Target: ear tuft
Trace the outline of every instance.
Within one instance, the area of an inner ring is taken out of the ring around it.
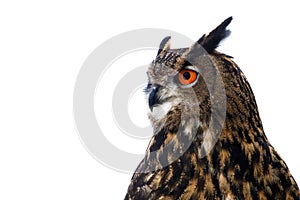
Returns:
[[[232,17],[229,17],[224,21],[217,27],[207,35],[203,35],[197,42],[198,43],[209,53],[212,53],[218,46],[221,41],[230,35],[230,30],[226,30],[226,28],[230,23],[232,21]]]
[[[171,36],[168,36],[164,38],[161,42],[159,46],[159,49],[157,55],[161,54],[163,52],[168,51],[166,50],[170,49],[170,42]]]

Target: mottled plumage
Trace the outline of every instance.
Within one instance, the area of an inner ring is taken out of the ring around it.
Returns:
[[[209,34],[202,37],[191,48],[170,49],[170,37],[166,37],[161,43],[157,56],[150,66],[148,71],[149,83],[146,90],[149,100],[150,111],[149,116],[154,132],[144,157],[133,176],[126,195],[125,199],[221,199],[300,199],[299,189],[286,164],[269,142],[264,132],[254,95],[249,84],[241,70],[232,60],[230,56],[220,53],[215,50],[221,41],[231,33],[226,28],[233,18],[229,18]],[[187,82],[197,73],[196,79],[192,79],[191,84],[181,84]]]

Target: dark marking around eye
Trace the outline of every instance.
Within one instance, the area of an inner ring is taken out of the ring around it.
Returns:
[[[182,68],[184,68],[188,66],[193,66],[189,61],[185,60],[182,65]]]

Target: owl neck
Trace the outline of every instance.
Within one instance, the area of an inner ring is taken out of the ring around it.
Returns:
[[[199,111],[196,109],[192,110],[188,107],[180,105],[172,107],[165,117],[159,121],[156,121],[154,125],[154,134],[150,141],[149,145],[146,152],[145,161],[149,167],[155,170],[163,168],[169,165],[180,158],[190,147],[196,138],[199,138],[199,133],[202,128],[202,124],[199,120]]]
[[[226,141],[233,142],[233,140],[238,140],[241,144],[246,143],[253,143],[255,137],[260,138],[267,143],[269,143],[264,133],[263,128],[262,122],[260,117],[254,94],[245,76],[238,66],[227,55],[223,55],[218,58],[221,59],[217,62],[221,62],[223,67],[219,69],[220,73],[227,76],[227,82],[224,83],[226,92],[227,100],[226,105],[226,117],[225,122],[222,133],[220,139],[222,141]]]

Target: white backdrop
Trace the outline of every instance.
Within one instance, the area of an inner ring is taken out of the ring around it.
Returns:
[[[196,40],[204,33],[212,29],[231,14],[234,18],[230,27],[232,34],[222,45],[219,50],[233,56],[246,75],[255,93],[265,131],[271,143],[285,160],[296,180],[300,185],[299,133],[299,117],[300,109],[298,48],[300,44],[298,24],[300,17],[297,1],[281,1],[277,3],[273,1],[252,1],[247,3],[230,1],[154,1],[111,1],[105,4],[98,1],[52,1],[47,3],[40,1],[12,1],[0,3],[0,122],[0,199],[123,199],[132,175],[117,172],[100,164],[85,150],[77,134],[72,111],[72,100],[75,81],[82,64],[90,53],[100,44],[113,36],[126,31],[141,28],[161,28],[176,31]],[[129,111],[135,110],[137,118],[132,118],[145,125],[144,109],[136,110],[129,106]],[[138,152],[144,152],[146,145],[130,143],[121,148],[136,146]],[[144,54],[143,64],[149,63],[155,53]],[[141,105],[142,98],[137,96],[132,101]],[[134,56],[127,62],[134,61]],[[117,143],[119,138],[112,138]]]

